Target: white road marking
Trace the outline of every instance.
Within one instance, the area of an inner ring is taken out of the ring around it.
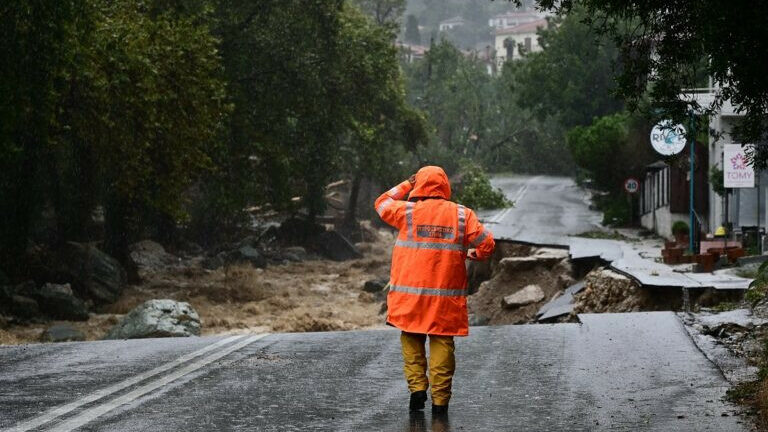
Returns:
[[[88,423],[110,411],[117,408],[176,380],[208,365],[226,356],[231,353],[240,349],[268,335],[269,334],[259,334],[251,336],[244,340],[231,345],[224,349],[187,365],[186,366],[135,389],[119,397],[84,411],[70,419],[49,429],[51,432],[69,432]]]
[[[19,424],[5,431],[9,432],[25,432],[38,427],[60,417],[65,415],[82,406],[96,401],[140,382],[146,379],[169,370],[219,347],[244,337],[245,336],[239,335],[227,338],[205,347],[197,351],[182,356],[175,360],[143,373],[139,374],[113,385],[99,390],[87,396],[75,401],[55,408],[37,417]]]
[[[516,204],[524,197],[527,192],[529,184],[534,181],[538,177],[533,177],[524,183],[522,187],[518,191],[513,198],[512,202]],[[499,223],[512,211],[514,207],[509,207],[496,214],[487,221],[490,223]]]

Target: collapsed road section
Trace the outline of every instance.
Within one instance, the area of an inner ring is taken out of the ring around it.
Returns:
[[[654,240],[637,240],[633,242],[567,237],[558,244],[537,245],[522,241],[498,240],[497,251],[488,263],[471,263],[469,268],[470,286],[469,308],[472,325],[487,325],[574,321],[579,313],[629,312],[673,310],[689,310],[695,306],[710,306],[726,301],[736,301],[741,299],[751,280],[722,271],[713,273],[684,273],[679,269],[656,261]]]

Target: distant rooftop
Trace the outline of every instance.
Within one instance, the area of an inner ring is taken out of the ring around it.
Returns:
[[[466,22],[466,20],[460,16],[457,16],[441,21],[440,24],[462,24]]]
[[[540,13],[533,11],[509,11],[504,13],[498,14],[493,16],[494,19],[507,18],[519,19],[522,18],[533,18],[537,19],[541,17]]]
[[[517,34],[528,33],[532,33],[536,32],[540,28],[546,28],[548,24],[546,19],[539,19],[534,21],[533,21],[508,28],[496,30],[496,35]]]

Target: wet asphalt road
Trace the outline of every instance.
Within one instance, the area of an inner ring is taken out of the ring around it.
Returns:
[[[589,209],[588,198],[583,190],[575,184],[573,179],[565,177],[539,176],[494,176],[492,180],[492,185],[502,190],[509,199],[515,202],[515,206],[505,210],[480,212],[480,216],[497,238],[504,238],[538,244],[565,245],[569,236],[599,229],[602,216],[597,212]]]
[[[266,335],[262,337],[161,339],[4,347],[0,349],[0,430],[19,430],[12,427],[31,423],[48,413],[48,422],[33,430],[60,431],[306,431],[478,431],[501,430],[562,431],[747,431],[734,407],[720,400],[728,385],[720,373],[697,349],[674,314],[662,313],[583,315],[581,324],[482,327],[472,328],[470,337],[457,339],[457,371],[449,418],[432,421],[428,408],[424,416],[410,416],[407,411],[407,390],[402,376],[398,334],[395,330]]]

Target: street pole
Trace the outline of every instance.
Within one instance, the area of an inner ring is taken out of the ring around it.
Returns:
[[[695,149],[695,131],[694,114],[693,110],[690,110],[690,135],[691,139],[690,152],[690,211],[689,240],[689,248],[692,254],[694,253],[694,234],[695,230],[694,225],[695,220],[694,199],[694,167],[695,159],[694,161]]]
[[[757,234],[756,232],[757,243],[757,247],[758,255],[762,255],[762,240],[760,234],[760,180],[759,171],[755,168],[755,176],[757,195],[757,202],[756,226]]]

